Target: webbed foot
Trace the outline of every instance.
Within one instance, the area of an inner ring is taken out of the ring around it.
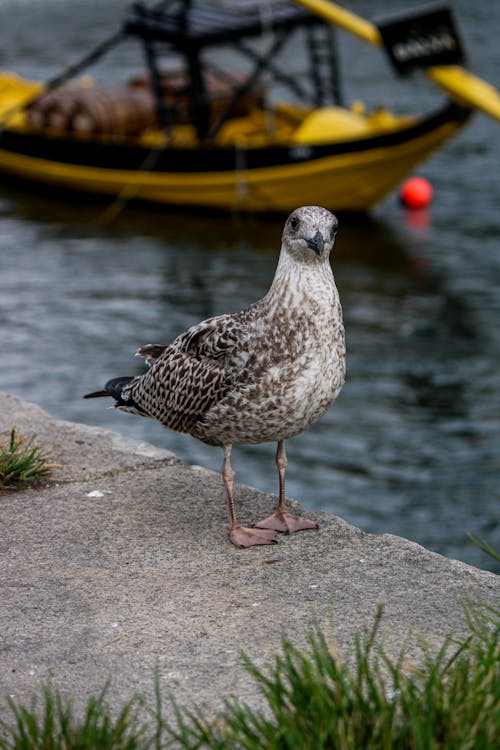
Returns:
[[[315,529],[319,528],[317,523],[304,517],[295,515],[286,511],[276,511],[269,516],[253,525],[255,529],[273,530],[284,534],[296,532],[302,530]]]
[[[275,531],[271,529],[266,529],[248,528],[238,524],[230,529],[230,540],[232,544],[239,548],[245,548],[258,545],[267,544],[277,544],[277,541],[274,539]]]

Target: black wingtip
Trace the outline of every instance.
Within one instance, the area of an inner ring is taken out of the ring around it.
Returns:
[[[100,390],[83,395],[83,399],[88,399],[102,397],[108,397],[112,394],[109,393],[105,390]]]
[[[121,396],[122,389],[126,385],[135,377],[133,376],[122,376],[109,380],[105,385],[104,390],[95,391],[84,395],[83,398],[86,399],[104,397],[111,397],[115,399],[118,404],[123,403]]]

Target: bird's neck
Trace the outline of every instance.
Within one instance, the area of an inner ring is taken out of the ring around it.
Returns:
[[[304,308],[311,299],[318,301],[322,300],[326,304],[330,301],[333,305],[336,294],[336,289],[330,264],[328,259],[313,259],[309,262],[301,263],[292,258],[282,248],[274,278],[266,298],[270,305],[285,306],[289,309],[300,307]]]

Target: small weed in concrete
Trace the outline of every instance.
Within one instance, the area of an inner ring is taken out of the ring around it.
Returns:
[[[0,444],[0,490],[10,489],[18,487],[24,487],[48,476],[54,466],[49,461],[42,448],[34,443],[34,437],[27,438],[20,436],[14,425],[11,430],[10,435],[5,444]]]

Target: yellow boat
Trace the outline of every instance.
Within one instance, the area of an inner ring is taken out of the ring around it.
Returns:
[[[463,126],[474,110],[467,95],[448,99],[439,110],[423,116],[398,116],[385,109],[366,113],[360,104],[348,108],[341,105],[331,19],[292,3],[265,3],[269,14],[263,17],[259,3],[224,5],[177,1],[162,11],[137,4],[120,31],[48,85],[23,79],[10,72],[0,73],[0,170],[19,178],[73,190],[112,196],[119,199],[230,210],[269,212],[289,211],[302,204],[320,204],[339,211],[366,211],[397,187],[404,177]],[[119,88],[107,88],[79,76],[88,64],[127,37],[136,36],[144,46],[148,67],[147,75]],[[306,84],[280,60],[280,54],[300,39],[307,68]],[[227,70],[206,60],[206,53],[228,46],[246,60],[246,69]],[[294,95],[296,102],[274,101],[270,80]],[[266,50],[248,44],[253,38],[265,39]],[[322,1],[321,6],[337,7]]]

